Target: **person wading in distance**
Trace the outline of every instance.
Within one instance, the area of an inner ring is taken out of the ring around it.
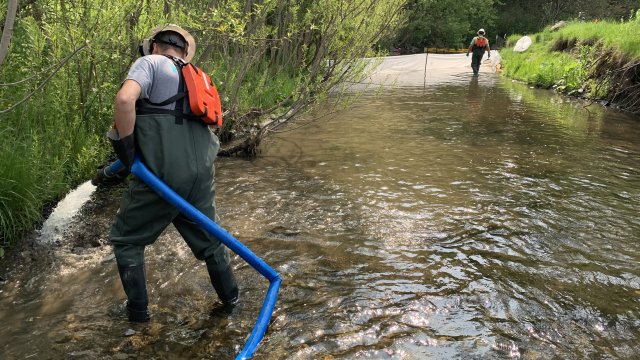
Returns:
[[[489,42],[487,38],[485,38],[485,33],[484,29],[480,29],[477,33],[478,36],[474,37],[471,42],[466,55],[468,57],[470,52],[472,52],[472,61],[471,66],[475,77],[478,75],[481,62],[483,56],[486,50],[489,59],[490,57],[490,49]]]

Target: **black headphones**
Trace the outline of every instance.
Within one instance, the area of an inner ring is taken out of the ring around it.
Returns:
[[[155,43],[160,43],[169,45],[180,49],[184,51],[187,46],[186,40],[179,34],[177,32],[168,30],[157,33],[150,41],[149,45],[151,46]],[[141,56],[144,56],[143,45],[141,44],[138,49]],[[152,49],[149,49],[150,54]]]
[[[181,35],[176,32],[172,31],[164,31],[157,34],[151,41],[153,43],[155,42],[170,45],[178,48],[184,51],[187,45],[185,39]]]

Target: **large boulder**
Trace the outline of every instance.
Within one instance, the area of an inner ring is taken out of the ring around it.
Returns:
[[[516,52],[523,52],[527,50],[530,46],[532,44],[532,40],[529,36],[524,36],[518,40],[515,45],[513,50]]]

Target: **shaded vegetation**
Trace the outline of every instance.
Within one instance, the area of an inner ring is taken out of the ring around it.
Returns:
[[[404,20],[396,35],[383,42],[383,46],[396,47],[401,47],[405,53],[422,52],[425,47],[459,48],[465,48],[480,27],[491,29],[495,23],[496,16],[495,7],[499,4],[499,0],[409,0],[405,7]]]

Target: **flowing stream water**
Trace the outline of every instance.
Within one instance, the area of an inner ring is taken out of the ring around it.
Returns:
[[[560,97],[551,92],[533,89],[487,73],[477,79],[463,74],[422,88],[387,90],[381,96],[363,95],[349,107],[297,129],[307,119],[301,119],[263,143],[263,153],[256,159],[223,158],[217,161],[217,199],[222,225],[281,274],[283,283],[272,321],[255,359],[632,359],[640,354],[640,118]],[[241,287],[241,305],[228,317],[211,311],[217,301],[202,263],[196,261],[173,228],[169,228],[146,253],[152,324],[134,327],[125,320],[124,297],[105,237],[118,204],[116,192],[109,201],[96,201],[102,194],[94,194],[74,220],[80,233],[56,227],[57,236],[42,232],[33,236],[57,239],[37,242],[51,252],[28,251],[6,274],[0,289],[0,359],[222,359],[233,358],[243,345],[256,318],[269,283],[236,256],[233,260]],[[94,247],[65,246],[66,237],[95,237]]]

